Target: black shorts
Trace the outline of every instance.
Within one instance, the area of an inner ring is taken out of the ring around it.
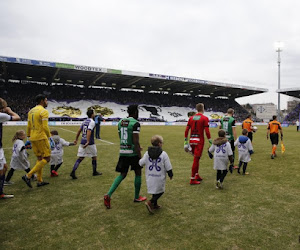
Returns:
[[[141,159],[137,156],[120,156],[116,168],[116,172],[125,173],[127,173],[129,169],[130,165],[131,166],[131,170],[138,170],[143,168],[139,165],[139,160]]]
[[[235,151],[234,140],[229,140],[229,144],[230,143],[233,154],[234,154]]]
[[[271,144],[273,145],[275,145],[273,144],[278,145],[279,138],[278,133],[274,133],[270,134],[270,136]]]
[[[248,132],[248,137],[252,143],[253,136],[253,132]]]

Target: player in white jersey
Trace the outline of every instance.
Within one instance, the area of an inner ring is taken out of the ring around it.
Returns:
[[[168,174],[169,178],[172,179],[173,175],[171,163],[167,153],[162,150],[163,139],[160,135],[156,135],[151,138],[152,147],[149,147],[147,152],[144,154],[143,158],[139,160],[139,165],[141,166],[145,165],[145,171],[148,193],[152,195],[152,199],[145,203],[147,208],[150,213],[153,213],[153,210],[161,207],[157,203],[157,201],[165,191],[166,174]]]
[[[2,123],[8,121],[15,121],[20,120],[20,119],[19,115],[12,111],[10,107],[8,107],[6,102],[4,99],[0,98],[0,199],[12,198],[15,196],[11,195],[8,195],[3,192],[3,188],[5,180],[5,174],[7,170],[7,166],[3,148],[2,147],[2,140],[3,130]]]
[[[12,155],[10,165],[10,169],[5,179],[5,181],[4,185],[10,185],[14,183],[10,181],[13,175],[15,170],[23,170],[28,173],[30,170],[30,163],[28,159],[28,154],[26,150],[26,147],[23,140],[27,137],[24,130],[18,130],[15,134],[12,140],[14,143],[12,150]],[[36,178],[35,174],[34,176],[33,174],[32,179]]]
[[[49,139],[50,139],[51,154],[50,161],[50,171],[51,177],[55,177],[58,176],[57,170],[58,172],[58,170],[61,166],[63,162],[63,156],[64,152],[63,147],[67,146],[71,146],[75,145],[75,143],[66,141],[57,134],[59,133],[55,130],[54,130],[50,132],[51,136]]]
[[[102,174],[102,173],[97,171],[97,149],[94,140],[94,133],[95,123],[93,119],[94,119],[94,110],[91,109],[87,111],[87,113],[88,119],[84,120],[76,134],[76,138],[74,142],[76,145],[80,134],[82,133],[81,143],[80,143],[77,154],[78,158],[75,163],[71,172],[70,175],[73,179],[77,179],[75,172],[85,157],[89,157],[92,158],[93,176],[103,175]]]
[[[209,149],[208,153],[209,153],[210,158],[214,158],[214,169],[217,170],[216,180],[217,180],[216,184],[216,188],[219,189],[223,189],[223,182],[228,172],[227,168],[228,164],[229,160],[230,161],[230,165],[229,169],[232,174],[233,166],[233,153],[231,148],[231,144],[227,141],[226,134],[225,130],[220,129],[218,132],[219,137],[214,140],[212,145]],[[211,154],[214,153],[214,155]]]
[[[235,141],[234,145],[237,147],[238,147],[239,159],[238,173],[240,174],[240,169],[243,164],[243,175],[248,174],[249,174],[246,170],[248,162],[252,161],[251,160],[251,154],[254,154],[253,149],[251,141],[248,137],[248,133],[247,129],[243,129],[242,131],[242,135]]]

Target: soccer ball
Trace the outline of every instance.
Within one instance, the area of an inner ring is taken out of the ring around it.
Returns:
[[[255,126],[254,125],[253,129],[254,134],[256,132],[258,128]]]
[[[192,154],[192,149],[190,145],[191,144],[188,144],[184,145],[184,151],[188,153]]]

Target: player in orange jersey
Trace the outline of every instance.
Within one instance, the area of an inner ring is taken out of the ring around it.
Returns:
[[[275,159],[274,158],[276,155],[276,149],[278,144],[279,138],[278,133],[279,135],[279,130],[281,135],[281,140],[283,139],[283,135],[282,128],[280,122],[277,121],[277,116],[274,115],[273,118],[273,120],[269,122],[267,130],[267,139],[268,139],[270,135],[270,138],[272,146],[272,150],[271,159]]]
[[[253,121],[251,119],[251,114],[249,114],[248,116],[247,114],[247,119],[243,121],[242,125],[242,129],[247,129],[248,133],[247,137],[248,135],[248,137],[251,141],[252,143],[253,137],[253,127],[252,125]]]

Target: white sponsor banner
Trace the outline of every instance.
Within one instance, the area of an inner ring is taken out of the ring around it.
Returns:
[[[138,72],[132,71],[122,70],[122,75],[136,76],[143,77],[149,77],[149,74],[148,73]]]
[[[27,126],[27,121],[7,121],[9,122],[4,122],[3,125],[6,126]]]
[[[100,72],[107,73],[107,69],[105,68],[94,67],[90,66],[78,65],[74,65],[74,69],[79,70],[85,71]]]
[[[155,126],[163,126],[167,124],[164,122],[140,122],[141,125],[145,125],[148,126],[146,125]]]
[[[48,122],[49,126],[74,126],[72,125],[76,126],[80,126],[82,123],[82,121],[64,121],[60,122],[58,121],[56,122]],[[117,125],[117,122],[103,122],[102,121],[101,126],[110,126],[114,125],[113,126]]]
[[[143,126],[186,126],[187,124],[187,122],[141,122],[139,123]],[[61,122],[57,121],[49,121],[48,124],[50,126],[80,126],[82,123],[82,121],[65,121]],[[27,121],[22,121],[16,122],[11,121],[3,123],[4,126],[27,126]],[[102,121],[101,126],[117,126],[118,122],[103,122]],[[269,124],[267,123],[253,123],[253,125],[258,126],[262,126],[262,125],[266,126]],[[210,123],[210,127],[215,127],[214,125],[217,123]],[[236,123],[237,126],[242,125],[242,123]]]

